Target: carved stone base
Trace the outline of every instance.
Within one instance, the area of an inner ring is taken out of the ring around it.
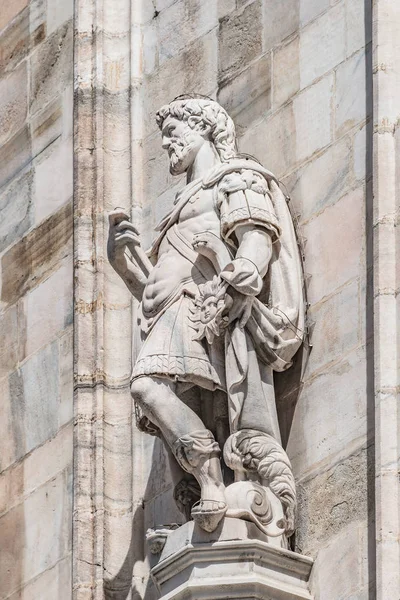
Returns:
[[[159,562],[151,571],[153,579],[163,600],[312,600],[307,587],[313,561],[309,558],[269,544],[255,525],[236,519],[226,518],[219,528],[210,535],[202,531],[192,522],[187,523],[177,530],[170,533]]]

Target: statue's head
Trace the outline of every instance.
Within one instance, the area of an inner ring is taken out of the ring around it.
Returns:
[[[163,146],[168,152],[170,160],[170,172],[174,175],[182,174],[191,166],[201,146],[206,142],[212,142],[220,158],[224,162],[236,156],[236,139],[234,123],[225,110],[216,102],[210,99],[202,97],[180,96],[169,104],[164,106],[157,112],[156,119],[162,133]]]

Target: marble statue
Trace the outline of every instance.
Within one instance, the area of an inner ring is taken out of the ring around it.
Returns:
[[[225,516],[252,521],[271,539],[276,538],[283,547],[294,528],[296,493],[290,462],[281,444],[274,393],[273,372],[287,370],[303,340],[305,311],[302,268],[295,231],[286,200],[274,175],[252,158],[237,153],[234,122],[217,102],[204,97],[182,96],[160,109],[156,116],[173,176],[186,173],[187,185],[177,194],[173,208],[158,225],[156,239],[147,254],[141,249],[139,232],[123,211],[117,209],[110,214],[108,253],[110,262],[139,303],[137,330],[139,348],[132,375],[131,392],[135,403],[138,428],[163,438],[170,456],[171,470],[175,485],[174,497],[181,511],[206,531],[213,532]]]

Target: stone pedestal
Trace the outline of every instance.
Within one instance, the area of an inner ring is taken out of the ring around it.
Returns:
[[[279,547],[268,542],[263,534],[252,524],[240,520],[227,518],[216,532],[208,534],[198,528],[193,522],[189,522],[170,534],[158,564],[153,568],[151,573],[162,600],[231,600],[235,599],[248,600],[313,600],[307,588],[310,572],[313,563],[311,559]]]

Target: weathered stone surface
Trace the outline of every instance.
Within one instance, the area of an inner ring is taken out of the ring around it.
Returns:
[[[12,178],[29,164],[32,158],[31,149],[31,138],[29,129],[26,125],[0,148],[0,187],[6,185]]]
[[[330,0],[300,0],[300,25],[304,26],[330,7]]]
[[[27,114],[27,93],[28,79],[26,63],[22,63],[19,68],[0,80],[0,145],[19,131],[24,124]]]
[[[73,361],[73,327],[71,323],[66,330],[64,335],[60,337],[59,342],[60,394],[59,421],[60,426],[69,423],[73,417],[73,404],[70,399],[73,398],[73,370],[74,366]],[[71,306],[70,304],[71,311],[67,317],[67,322],[72,319],[72,299],[70,296]],[[70,269],[72,276],[72,265]]]
[[[297,160],[301,161],[309,157],[318,150],[329,144],[331,140],[331,96],[333,88],[333,76],[328,76],[317,83],[308,88],[294,99],[293,105],[296,127],[296,140],[295,144],[296,148]]]
[[[372,21],[372,3],[361,0],[345,0],[346,18],[346,41],[347,57],[351,56],[353,53],[366,46],[371,42],[372,27],[368,26]]]
[[[364,188],[359,188],[347,194],[332,206],[327,207],[321,214],[306,224],[302,230],[307,241],[306,250],[306,271],[312,274],[308,289],[308,299],[313,304],[317,302],[350,280],[358,276],[365,267],[364,228],[365,215]]]
[[[323,600],[336,600],[340,599],[361,600],[366,600],[369,594],[365,586],[368,580],[366,570],[368,563],[368,553],[367,530],[366,526],[355,523],[343,528],[343,531],[334,536],[330,541],[319,550],[311,579],[311,589],[316,598]]]
[[[264,50],[268,50],[283,41],[297,30],[299,25],[299,0],[288,0],[278,3],[273,0],[264,0],[262,4],[263,6],[263,18],[264,22],[263,29],[263,40]]]
[[[72,465],[73,451],[73,429],[71,424],[61,429],[53,439],[35,449],[22,461],[15,462],[15,453],[9,460],[5,460],[2,452],[2,464],[7,465],[6,469],[1,468],[0,479],[0,515],[4,514],[9,510],[20,503],[32,493]],[[7,448],[14,450],[13,438],[11,444],[7,444]],[[8,391],[8,385],[3,388]]]
[[[50,215],[60,209],[67,201],[72,199],[73,189],[73,150],[72,137],[65,140],[61,140],[42,155],[40,160],[35,161],[35,222],[38,224]]]
[[[38,156],[45,149],[53,143],[57,138],[61,137],[63,130],[63,107],[62,98],[58,96],[41,110],[31,117],[30,122],[30,128],[32,144],[32,152],[34,156]]]
[[[66,591],[72,589],[72,557],[68,556],[61,560],[53,567],[46,571],[30,582],[19,591],[10,596],[9,600],[36,600],[40,597],[40,600],[52,600],[65,597]]]
[[[145,138],[148,134],[159,130],[155,121],[156,111],[165,103],[183,93],[194,93],[198,90],[202,90],[206,94],[210,94],[216,86],[217,77],[218,47],[217,31],[215,29],[195,42],[177,56],[166,62],[155,72],[145,79],[144,86],[146,97],[143,113],[143,125]],[[198,64],[202,64],[202,69],[198,68]]]
[[[0,330],[2,333],[3,339],[8,341],[2,345],[0,349],[0,380],[12,371],[20,358],[19,336],[18,327],[18,307],[14,305],[0,314]]]
[[[73,66],[71,58],[72,54],[72,22],[67,22],[44,41],[30,59],[31,78],[30,79],[30,99],[29,104],[31,113],[34,113],[51,100],[65,88],[67,84],[72,78],[72,70]]]
[[[343,357],[359,345],[361,338],[361,327],[359,315],[361,305],[359,297],[359,280],[351,282],[323,302],[316,305],[310,309],[310,316],[316,323],[313,332],[313,349],[310,356],[306,376],[309,376],[326,365]]]
[[[268,53],[247,68],[224,86],[220,87],[217,97],[218,100],[224,107],[235,119],[235,124],[237,132],[240,136],[240,131],[250,126],[253,122],[261,119],[271,109],[271,55]]]
[[[365,64],[368,59],[364,50],[362,50],[337,68],[335,106],[336,104],[335,119],[336,135],[339,136],[355,125],[365,120],[367,115],[367,101],[365,95],[359,92],[366,89],[366,71]]]
[[[300,215],[300,221],[305,222],[332,204],[348,191],[353,183],[352,176],[351,153],[352,149],[350,140],[345,138],[330,146],[320,155],[284,179],[285,184],[296,208],[296,212]]]
[[[368,509],[373,491],[372,465],[370,462],[368,449],[364,446],[325,471],[304,480],[299,481],[297,486],[299,498],[299,520],[302,524],[296,535],[296,544],[298,551],[308,555],[314,556],[318,548],[330,538],[339,533],[346,525],[359,521],[366,524],[368,517]]]
[[[161,64],[185,49],[188,44],[207,33],[217,25],[218,21],[216,1],[212,0],[177,0],[159,14],[157,18],[159,37],[159,60]],[[177,23],[179,23],[179,35],[177,35]]]
[[[260,0],[256,0],[241,9],[221,19],[219,23],[219,81],[223,83],[230,79],[235,75],[253,60],[262,53],[262,12]]]
[[[362,440],[367,432],[366,372],[364,367],[365,349],[361,348],[349,354],[346,358],[307,381],[298,400],[296,407],[296,417],[292,423],[287,449],[294,470],[299,476],[326,465],[328,460],[335,461],[357,440]]]
[[[301,88],[305,88],[317,78],[320,77],[344,60],[346,54],[345,35],[346,31],[345,14],[343,3],[339,3],[307,27],[305,28],[300,37],[299,55],[300,65],[300,82]]]
[[[72,207],[69,203],[12,246],[2,257],[2,274],[3,280],[1,300],[11,304],[31,289],[35,287],[57,268],[60,261],[71,253],[72,231]]]
[[[3,516],[0,521],[3,541],[2,561],[0,568],[0,575],[2,583],[2,593],[7,597],[22,587],[24,583],[32,579],[53,566],[68,554],[71,541],[72,507],[70,498],[71,470],[67,470],[52,481],[41,487],[27,499],[24,504],[20,504]]]
[[[274,109],[287,101],[296,94],[300,87],[299,43],[299,37],[295,37],[285,44],[275,49],[273,53],[273,103]]]
[[[0,3],[0,31],[7,25],[27,6],[29,0],[14,0],[12,3],[7,0],[2,0]]]
[[[26,338],[25,351],[28,356],[53,340],[59,332],[66,328],[72,321],[72,287],[73,279],[72,262],[71,258],[62,262],[59,268],[38,286],[28,293],[25,297],[26,325]]]
[[[41,19],[41,8],[42,4],[39,0],[38,5],[38,13],[35,19],[32,19],[30,8],[25,7],[0,35],[0,75],[5,71],[9,72],[13,70],[19,62],[25,58],[32,49],[44,39],[45,34],[44,15]]]
[[[250,154],[266,164],[279,178],[292,168],[296,161],[296,143],[295,145],[296,133],[295,124],[292,104],[289,104],[278,111],[252,128],[247,130],[242,136],[239,141],[239,147],[240,151]]]
[[[8,246],[15,242],[30,228],[33,223],[33,201],[32,197],[33,175],[33,170],[25,172],[24,170],[21,175],[13,180],[8,186],[4,188],[0,194],[0,210],[2,217],[0,224],[0,252],[4,251]]]
[[[47,2],[46,25],[47,27],[46,32],[48,36],[52,34],[55,30],[62,26],[65,22],[70,20],[73,16],[73,9],[74,7],[72,2],[63,0],[51,0],[51,2]]]
[[[16,449],[16,459],[20,458],[37,446],[45,442],[56,434],[58,427],[59,376],[58,343],[54,342],[28,359],[20,368],[12,373],[9,378],[9,391],[12,401],[9,427],[12,428]]]

